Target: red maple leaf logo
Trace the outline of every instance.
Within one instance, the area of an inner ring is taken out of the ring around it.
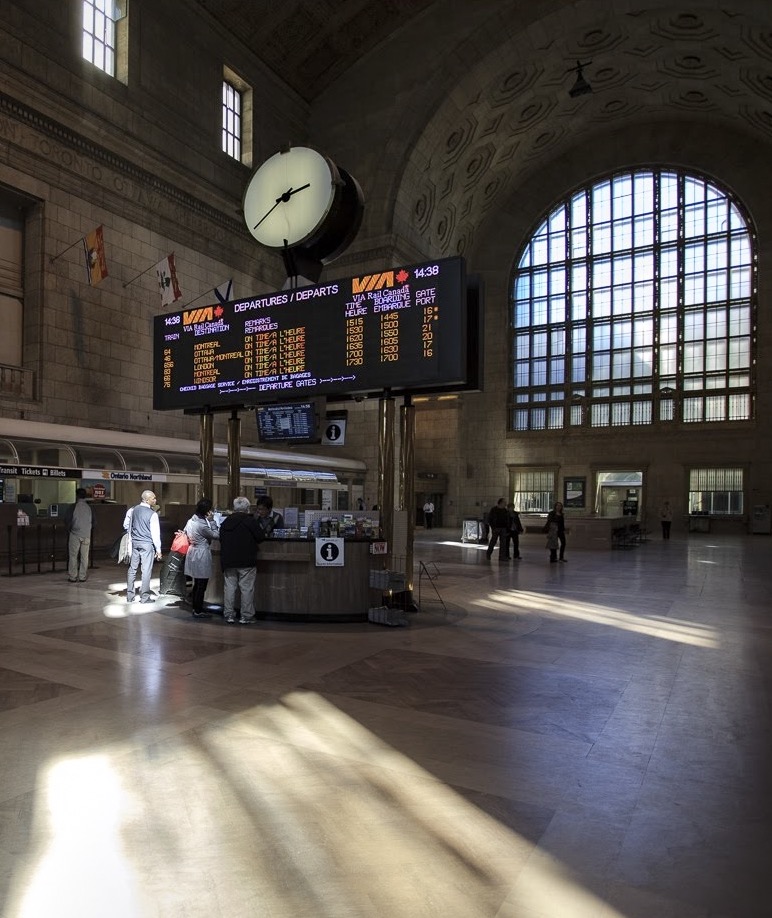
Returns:
[[[403,269],[401,269],[396,276],[397,281],[401,284],[406,282],[409,278],[410,274]]]
[[[214,314],[218,319],[222,316],[224,311],[220,305],[218,305],[214,310]]]

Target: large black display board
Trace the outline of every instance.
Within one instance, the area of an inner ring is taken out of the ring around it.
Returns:
[[[154,408],[161,410],[246,405],[310,398],[317,395],[342,396],[363,393],[439,390],[468,382],[465,266],[462,258],[449,258],[422,264],[395,268],[331,283],[266,294],[231,302],[156,316],[154,320]]]

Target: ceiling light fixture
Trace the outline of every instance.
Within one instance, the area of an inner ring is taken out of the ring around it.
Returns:
[[[576,72],[577,76],[574,84],[569,91],[569,96],[574,98],[594,92],[592,88],[583,75],[583,68],[590,65],[592,61],[582,63],[577,60],[575,68],[571,68],[566,72]]]

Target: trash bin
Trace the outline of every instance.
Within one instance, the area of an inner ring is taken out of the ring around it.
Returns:
[[[159,592],[163,595],[175,595],[182,598],[186,597],[187,593],[186,580],[184,572],[185,556],[178,552],[169,552],[163,561],[160,574]]]
[[[484,525],[482,520],[476,519],[464,519],[462,525],[462,532],[461,539],[462,543],[471,542],[478,544],[484,541]]]
[[[772,533],[772,513],[769,505],[757,505],[753,507],[751,532],[755,534],[767,534]]]

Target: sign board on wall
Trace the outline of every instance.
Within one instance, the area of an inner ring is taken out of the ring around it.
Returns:
[[[346,419],[336,419],[330,420],[328,419],[323,426],[322,435],[322,444],[328,446],[345,446],[346,423]]]

